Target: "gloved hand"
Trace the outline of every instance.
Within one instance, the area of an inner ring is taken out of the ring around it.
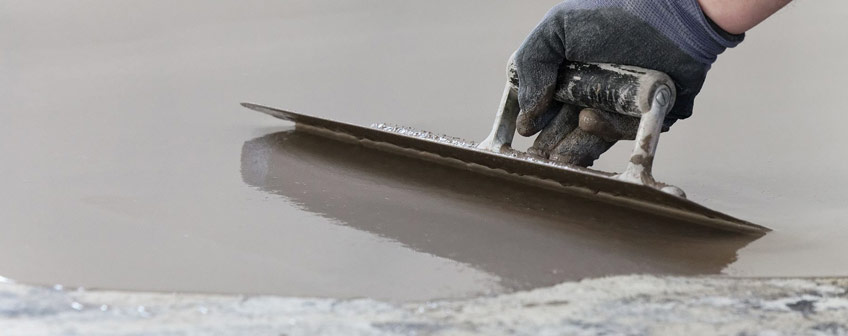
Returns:
[[[719,54],[727,48],[736,46],[745,36],[726,33],[704,15],[696,0],[568,0],[553,8],[531,33],[516,53],[515,58],[519,81],[519,101],[521,109],[517,123],[518,132],[525,137],[541,132],[529,152],[537,155],[570,164],[588,166],[617,141],[634,133],[638,122],[635,118],[593,110],[583,118],[594,122],[580,123],[581,109],[552,101],[559,71],[568,61],[613,63],[636,66],[660,71],[669,75],[677,85],[677,99],[664,124],[665,131],[677,120],[691,116],[695,96],[700,92],[708,70]],[[598,129],[608,130],[603,134],[599,134]]]

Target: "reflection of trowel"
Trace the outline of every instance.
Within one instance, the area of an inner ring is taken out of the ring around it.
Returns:
[[[368,128],[299,114],[244,102],[244,107],[294,122],[298,129],[340,140],[470,170],[520,181],[542,187],[561,189],[585,197],[673,218],[681,222],[708,226],[726,230],[754,234],[764,234],[769,229],[712,210],[685,199],[681,190],[655,181],[651,175],[652,163],[663,119],[675,100],[674,84],[668,76],[659,72],[632,67],[601,64],[574,64],[564,69],[560,77],[562,81],[556,93],[556,99],[563,102],[641,118],[634,151],[624,173],[615,174],[568,166],[545,160],[537,159],[511,149],[518,111],[515,77],[511,74],[491,135],[480,144],[408,128],[379,124]]]
[[[698,225],[684,225],[664,216],[615,206],[552,189],[538,188],[516,181],[511,181],[393,154],[296,130],[287,129],[245,142],[241,154],[241,176],[245,183],[267,193],[280,196],[300,209],[330,219],[331,223],[373,234],[381,240],[396,241],[413,250],[465,264],[497,276],[501,285],[516,289],[529,289],[588,278],[625,274],[716,275],[736,260],[737,251],[760,237],[726,232]]]

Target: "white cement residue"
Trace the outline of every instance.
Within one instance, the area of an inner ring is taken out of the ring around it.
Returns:
[[[455,146],[467,148],[476,148],[477,144],[475,142],[455,137],[433,133],[428,131],[422,131],[410,127],[384,124],[383,122],[379,124],[375,124],[370,127],[384,131],[398,134],[432,141]]]
[[[372,300],[341,300],[274,297],[254,297],[83,291],[58,291],[13,284],[0,284],[0,328],[8,335],[52,335],[71,330],[88,335],[170,334],[196,334],[247,335],[258,334],[317,335],[440,335],[474,334],[497,335],[513,334],[530,335],[555,334],[593,335],[616,334],[694,335],[719,334],[807,334],[844,335],[848,330],[848,300],[840,296],[848,286],[848,279],[775,281],[719,278],[661,278],[646,276],[627,276],[568,283],[527,292],[457,301],[442,301],[402,304],[393,304]]]
[[[372,128],[388,132],[445,144],[475,150],[479,150],[476,142],[464,139],[416,129],[411,127],[385,124],[380,123],[371,125]],[[572,171],[579,171],[585,173],[603,177],[608,177],[601,173],[587,169],[576,169],[572,167],[549,160],[531,156],[519,151],[506,151],[497,153],[488,151],[488,153],[522,160],[534,163]]]

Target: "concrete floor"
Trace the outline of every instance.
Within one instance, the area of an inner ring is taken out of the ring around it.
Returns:
[[[493,183],[468,178],[461,184],[431,182],[454,173],[436,170],[426,172],[379,155],[380,165],[365,165],[345,149],[288,133],[290,125],[241,109],[237,102],[253,101],[360,124],[385,121],[477,140],[486,134],[502,88],[505,59],[554,1],[493,2],[489,1],[301,1],[264,1],[0,2],[0,159],[0,253],[0,275],[26,283],[131,290],[259,294],[336,298],[368,297],[393,301],[465,298],[530,289],[585,277],[633,273],[724,274],[735,276],[846,276],[848,255],[844,253],[848,160],[840,143],[845,122],[843,88],[848,69],[842,66],[848,43],[843,34],[848,3],[837,1],[798,2],[750,33],[744,45],[723,55],[712,71],[692,119],[680,123],[661,142],[654,175],[687,190],[693,200],[777,230],[754,242],[655,229],[650,217],[627,223],[611,223],[584,213],[572,221],[577,203],[555,202],[532,191],[510,186],[489,186],[522,197],[493,210],[480,206],[492,196],[471,193]],[[623,144],[604,157],[598,168],[620,170],[630,145]],[[324,194],[314,184],[328,181],[347,197]],[[256,150],[269,152],[267,166],[255,165]],[[255,180],[258,167],[266,173],[279,181]]]
[[[532,291],[466,300],[395,304],[366,299],[357,300],[303,299],[265,296],[250,297],[89,291],[66,288],[36,288],[8,283],[0,285],[0,324],[4,335],[257,335],[761,335],[848,335],[848,282],[844,279],[781,279],[765,280],[721,278],[659,278],[648,276],[625,276],[570,283]]]

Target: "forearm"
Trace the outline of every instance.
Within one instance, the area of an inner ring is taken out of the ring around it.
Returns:
[[[792,0],[698,0],[705,14],[719,26],[728,32],[734,34],[740,34],[745,32],[757,25],[788,4]]]

